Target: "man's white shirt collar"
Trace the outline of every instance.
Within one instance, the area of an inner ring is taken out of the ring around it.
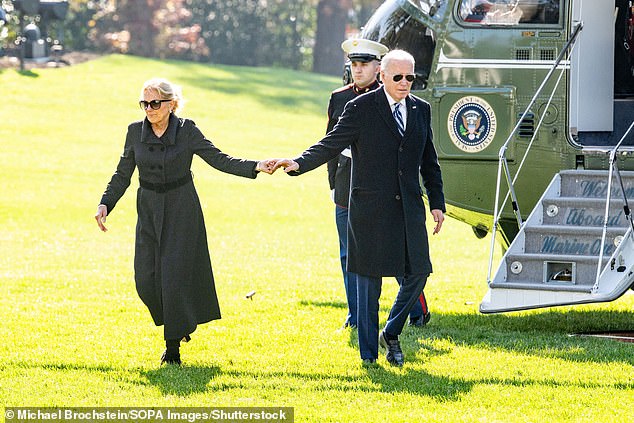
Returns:
[[[403,119],[404,127],[407,128],[408,115],[407,111],[406,102],[406,98],[404,98],[400,101],[397,101],[391,97],[387,91],[384,85],[383,90],[386,96],[392,113],[394,112],[395,104],[396,103],[398,103],[402,105],[402,106],[399,111],[400,111],[402,119]]]
[[[389,104],[392,109],[395,103],[399,103],[406,108],[406,101],[404,97],[401,101],[396,101],[396,100],[392,98],[385,88],[384,86],[383,89],[383,90],[387,98]]]

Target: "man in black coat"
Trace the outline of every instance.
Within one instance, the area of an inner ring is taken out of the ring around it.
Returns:
[[[426,216],[419,176],[423,181],[435,223],[434,234],[440,231],[444,218],[445,205],[441,172],[432,140],[430,105],[421,99],[410,94],[414,73],[414,58],[404,50],[393,50],[382,59],[381,79],[385,87],[360,96],[348,102],[342,115],[332,131],[296,159],[279,159],[274,168],[284,167],[288,174],[297,175],[313,170],[336,156],[347,147],[351,145],[352,167],[348,230],[348,270],[358,275],[358,324],[360,353],[364,363],[374,363],[378,357],[378,344],[387,349],[386,358],[391,365],[402,366],[404,359],[398,338],[406,321],[408,313],[422,291],[428,275],[432,272],[425,221]],[[383,276],[403,277],[403,281],[391,310],[385,327],[379,336],[378,325],[379,300]]]
[[[362,94],[375,90],[381,86],[378,80],[378,74],[380,70],[380,58],[388,52],[388,48],[382,44],[371,40],[361,39],[348,39],[342,43],[342,48],[346,53],[350,63],[352,82],[332,92],[328,106],[328,120],[326,133],[330,132],[338,121],[347,102]],[[335,218],[339,241],[340,259],[348,308],[348,312],[343,327],[357,328],[357,278],[355,273],[347,271],[347,235],[348,205],[350,190],[351,168],[352,161],[350,148],[346,148],[336,157],[328,161],[327,165],[329,185],[335,206]],[[410,326],[421,327],[426,325],[431,317],[425,295],[423,291],[410,311]],[[402,278],[397,278],[398,284],[402,283]]]

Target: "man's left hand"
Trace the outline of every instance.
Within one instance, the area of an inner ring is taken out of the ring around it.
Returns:
[[[435,223],[436,221],[436,225],[433,232],[434,235],[440,232],[444,219],[444,215],[442,211],[438,209],[434,209],[430,211],[433,216],[434,220]]]
[[[295,160],[289,159],[278,159],[276,163],[273,168],[273,171],[281,167],[283,167],[285,172],[288,173],[292,171],[296,171],[299,170],[299,164],[294,161]]]

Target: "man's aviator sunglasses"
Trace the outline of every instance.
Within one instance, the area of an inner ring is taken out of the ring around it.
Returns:
[[[139,101],[139,105],[142,110],[146,111],[149,105],[153,110],[158,110],[163,102],[168,102],[173,100],[170,99],[166,99],[168,100],[157,100],[147,101],[143,100]]]
[[[397,75],[393,75],[392,78],[394,82],[400,82],[404,77],[408,82],[412,82],[415,80],[416,76],[413,74],[395,74]]]

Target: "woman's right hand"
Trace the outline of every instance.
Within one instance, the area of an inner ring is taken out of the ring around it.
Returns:
[[[96,215],[95,213],[95,218],[99,227],[103,232],[104,232],[108,231],[104,224],[106,221],[106,217],[108,213],[106,205],[101,204],[98,207]]]

